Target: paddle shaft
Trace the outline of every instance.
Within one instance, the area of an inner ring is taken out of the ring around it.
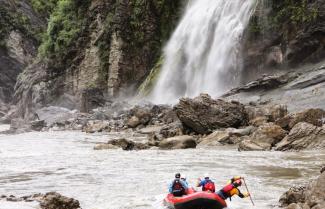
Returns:
[[[249,190],[248,189],[245,179],[243,179],[247,192],[250,194]],[[252,195],[249,195],[251,201],[253,205],[254,207],[255,205],[251,196]]]

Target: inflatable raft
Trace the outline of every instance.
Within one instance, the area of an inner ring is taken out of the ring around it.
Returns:
[[[227,205],[225,201],[216,194],[215,193],[190,191],[188,195],[185,195],[181,197],[175,197],[171,194],[168,194],[166,198],[164,200],[165,205],[169,208],[172,209],[222,209],[227,207]]]

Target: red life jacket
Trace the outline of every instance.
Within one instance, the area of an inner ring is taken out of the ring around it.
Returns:
[[[231,196],[230,191],[236,187],[232,184],[230,184],[226,186],[221,190],[222,192],[226,199],[227,198],[231,198]]]
[[[210,191],[214,193],[215,191],[215,186],[214,182],[210,181],[209,181],[203,186],[202,190],[205,191]]]

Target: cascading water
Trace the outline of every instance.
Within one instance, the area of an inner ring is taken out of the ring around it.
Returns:
[[[172,103],[182,96],[194,97],[201,93],[208,93],[213,96],[217,96],[221,94],[229,88],[237,84],[242,67],[241,55],[241,43],[243,32],[249,21],[251,15],[255,7],[255,0],[193,0],[189,2],[184,16],[166,47],[164,51],[165,61],[157,83],[151,95],[151,100],[155,103]]]

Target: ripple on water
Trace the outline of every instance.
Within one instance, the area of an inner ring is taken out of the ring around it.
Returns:
[[[11,194],[18,196],[42,192],[56,191],[79,200],[84,209],[158,209],[162,208],[162,201],[166,193],[169,182],[173,179],[174,173],[179,171],[186,175],[191,185],[196,184],[196,179],[206,173],[210,173],[218,188],[222,187],[228,179],[234,175],[241,175],[247,177],[247,182],[259,209],[265,209],[276,204],[281,193],[297,182],[304,182],[318,175],[321,163],[325,161],[325,154],[318,152],[287,153],[277,152],[241,152],[223,147],[218,149],[210,150],[178,150],[168,151],[152,150],[125,152],[120,150],[102,151],[93,150],[94,143],[104,141],[115,136],[101,134],[93,135],[77,132],[49,132],[45,133],[29,133],[12,136],[0,136],[0,194]],[[248,199],[234,198],[228,207],[232,209],[252,208]],[[4,207],[0,201],[0,209]]]

